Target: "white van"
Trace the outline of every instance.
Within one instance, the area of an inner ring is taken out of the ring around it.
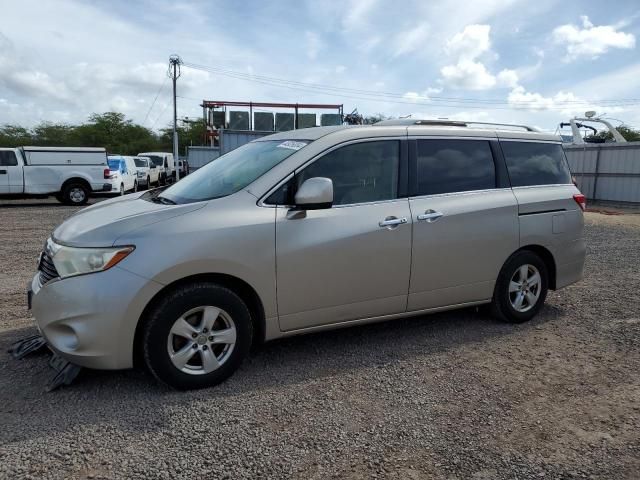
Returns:
[[[147,157],[159,170],[159,184],[163,185],[174,180],[175,174],[175,164],[173,154],[165,152],[144,152],[137,155],[140,157]]]
[[[109,179],[111,187],[109,192],[122,195],[130,191],[137,192],[138,188],[137,168],[133,157],[117,155],[108,155],[108,163],[110,171]]]
[[[144,157],[133,157],[137,170],[138,186],[146,189],[151,188],[152,185],[159,185],[159,168],[151,162],[150,158]]]
[[[54,196],[61,202],[74,205],[82,205],[86,203],[91,193],[109,191],[111,188],[105,148],[37,147],[19,147],[17,148],[0,148],[0,197],[9,198],[21,198]]]

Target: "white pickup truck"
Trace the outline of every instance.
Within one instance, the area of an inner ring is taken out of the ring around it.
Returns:
[[[55,196],[60,202],[72,205],[82,205],[86,203],[91,193],[110,191],[109,170],[105,148],[34,147],[20,147],[16,148],[0,148],[0,198],[21,198]]]

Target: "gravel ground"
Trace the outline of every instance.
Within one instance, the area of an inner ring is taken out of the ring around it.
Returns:
[[[52,371],[46,366],[46,354],[14,362],[5,352],[10,343],[35,331],[25,304],[25,287],[34,270],[36,257],[50,230],[74,209],[49,202],[30,201],[0,205],[0,304],[0,477],[5,478],[297,478],[509,479],[570,478],[636,479],[640,477],[640,228],[639,215],[609,216],[587,213],[588,256],[585,280],[560,292],[550,292],[546,307],[535,321],[524,325],[506,325],[472,309],[276,341],[259,348],[230,380],[215,389],[181,393],[160,388],[145,372],[84,372],[72,386],[47,394],[42,389]]]

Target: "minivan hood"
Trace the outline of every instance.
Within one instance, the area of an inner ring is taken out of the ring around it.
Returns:
[[[154,203],[140,198],[148,193],[136,193],[100,202],[81,210],[66,220],[54,230],[53,237],[55,241],[71,246],[82,247],[101,247],[114,245],[119,237],[136,229],[159,222],[197,210],[205,206],[206,202],[177,205],[169,205]]]

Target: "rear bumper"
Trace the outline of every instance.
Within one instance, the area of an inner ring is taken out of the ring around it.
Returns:
[[[136,325],[146,305],[163,286],[120,268],[115,267],[103,272],[52,281],[41,287],[38,274],[32,279],[32,311],[38,328],[50,347],[61,357],[76,365],[98,369],[121,369],[133,367],[133,348]]]
[[[562,288],[577,282],[583,278],[583,273],[586,254],[586,247],[584,239],[577,239],[564,245],[556,253],[556,258],[564,260],[564,263],[559,263],[556,268],[556,289]]]

